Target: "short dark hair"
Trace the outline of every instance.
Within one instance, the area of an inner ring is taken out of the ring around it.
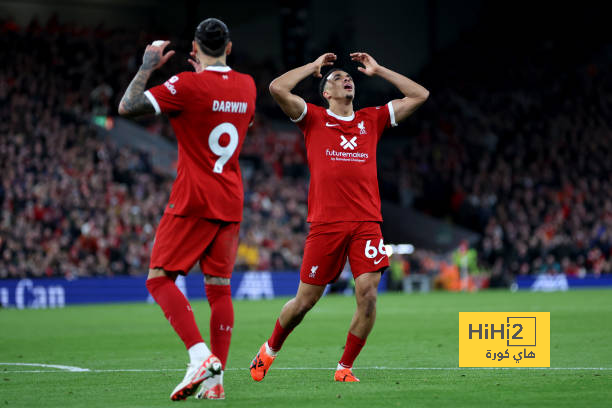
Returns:
[[[333,72],[338,71],[340,71],[349,72],[344,69],[340,67],[334,67],[330,69],[324,74],[322,74],[322,77],[319,84],[319,94],[323,101],[326,107],[329,107],[329,104],[327,100],[323,95],[324,89],[327,82],[328,78]]]
[[[226,46],[230,40],[228,28],[224,22],[216,18],[207,18],[198,25],[195,31],[195,39],[204,53],[207,55],[214,57],[220,57],[224,52]]]

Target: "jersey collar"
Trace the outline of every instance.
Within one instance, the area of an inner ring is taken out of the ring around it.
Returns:
[[[354,119],[355,115],[354,111],[350,116],[341,116],[334,113],[329,109],[326,110],[326,111],[328,115],[329,115],[339,120],[344,121],[351,121]]]
[[[228,66],[208,66],[204,69],[208,71],[223,72],[228,72],[232,69]]]

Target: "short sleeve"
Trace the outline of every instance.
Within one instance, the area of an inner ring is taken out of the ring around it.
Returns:
[[[162,84],[145,91],[145,95],[154,107],[156,114],[175,112],[183,110],[184,106],[184,102],[187,98],[190,92],[191,77],[193,73],[183,72],[170,78]]]
[[[252,89],[252,94],[253,106],[256,106],[257,91],[254,79],[249,75],[248,76],[248,77],[250,81],[250,85]],[[254,110],[249,122],[249,127],[251,127],[254,122],[255,118],[255,110]]]
[[[374,115],[374,119],[376,123],[378,138],[380,138],[384,130],[392,126],[393,126],[394,118],[391,113],[393,108],[388,104],[387,105],[379,106],[375,108],[369,108]]]
[[[308,127],[312,114],[314,111],[314,105],[309,103],[305,102],[304,110],[298,118],[294,119],[290,118],[291,121],[297,124],[297,125],[304,133]]]

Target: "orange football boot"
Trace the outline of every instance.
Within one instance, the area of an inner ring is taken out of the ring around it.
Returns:
[[[345,369],[336,370],[334,378],[335,381],[344,382],[360,382],[360,380],[353,375],[351,368],[343,368]]]
[[[257,381],[261,381],[265,376],[273,362],[275,357],[268,354],[266,350],[266,342],[261,346],[259,351],[253,360],[250,369],[250,373],[253,380]]]

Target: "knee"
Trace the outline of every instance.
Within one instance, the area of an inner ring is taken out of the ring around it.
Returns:
[[[166,276],[165,272],[163,269],[159,268],[152,268],[154,269],[149,269],[147,279],[152,279],[160,277]]]
[[[209,275],[205,275],[204,279],[205,283],[205,285],[210,285],[229,286],[230,284],[230,280],[229,278],[225,278]]]
[[[297,314],[302,316],[304,315],[312,309],[316,303],[318,299],[314,298],[296,298],[295,308]]]
[[[152,268],[154,269],[149,269],[147,279],[148,280],[161,277],[167,277],[175,281],[179,273],[175,272],[170,272],[160,268]]]
[[[369,290],[365,291],[360,295],[358,300],[360,309],[361,309],[366,317],[371,317],[374,313],[376,308],[377,296],[377,292],[376,288],[374,288]]]

